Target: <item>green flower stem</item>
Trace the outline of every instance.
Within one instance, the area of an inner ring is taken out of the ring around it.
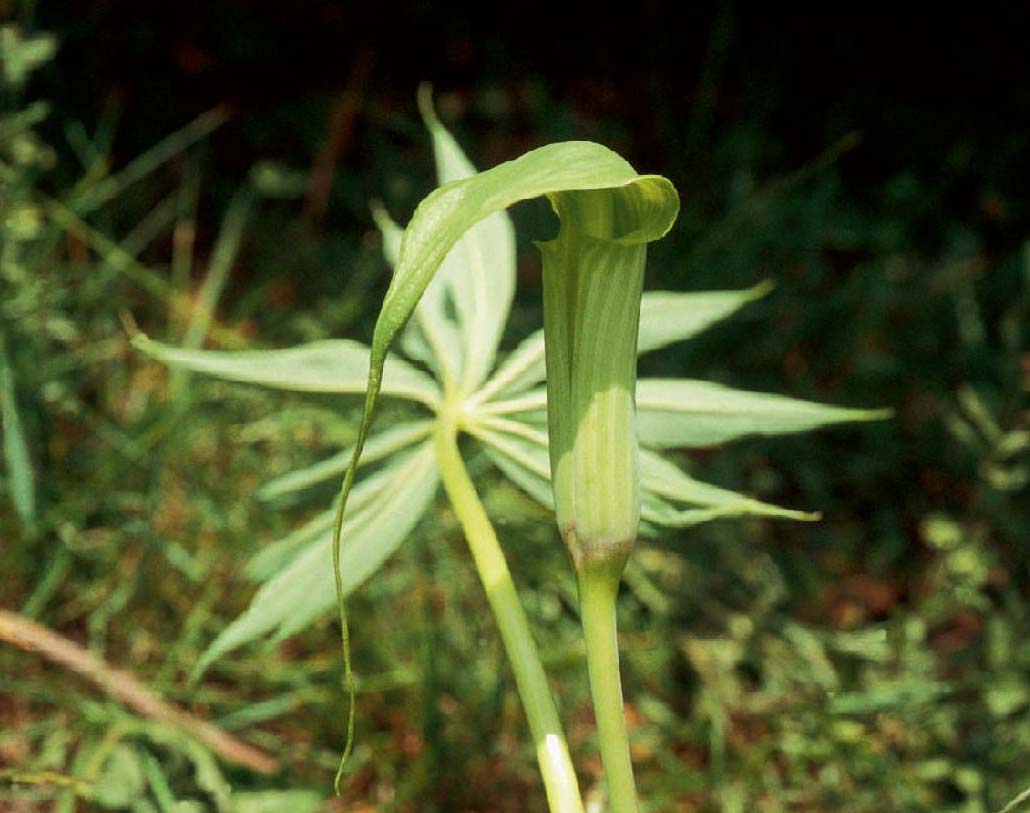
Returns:
[[[624,558],[614,561],[584,562],[578,575],[581,618],[585,636],[590,686],[597,722],[601,753],[609,792],[609,808],[612,813],[638,813],[638,805],[624,712],[616,628],[616,601],[620,578],[625,562]]]
[[[528,721],[544,783],[550,811],[554,813],[583,813],[583,804],[566,742],[542,664],[496,534],[466,470],[457,445],[457,426],[441,416],[435,436],[435,446],[439,471],[445,489],[464,532],[478,572],[498,625]]]

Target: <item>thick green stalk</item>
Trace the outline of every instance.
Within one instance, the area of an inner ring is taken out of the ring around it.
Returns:
[[[638,813],[639,809],[629,747],[623,704],[616,625],[616,599],[625,559],[619,561],[587,562],[580,568],[578,576],[581,619],[586,643],[590,688],[595,710],[601,752],[609,794],[610,813]]]
[[[494,529],[476,492],[457,447],[457,426],[441,416],[435,436],[437,462],[443,484],[467,539],[472,556],[500,631],[532,735],[550,809],[554,813],[583,813],[583,804],[566,742],[544,671],[513,581]]]

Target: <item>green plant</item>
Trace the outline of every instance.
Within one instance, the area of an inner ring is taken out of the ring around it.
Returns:
[[[140,216],[122,199],[126,190],[160,170],[218,127],[226,117],[219,111],[208,112],[113,173],[109,162],[110,130],[103,127],[89,137],[80,125],[67,131],[81,134],[76,147],[83,166],[69,168],[76,182],[57,193],[44,190],[48,175],[57,165],[59,153],[37,132],[51,113],[47,101],[24,99],[26,82],[57,53],[57,40],[48,33],[33,33],[14,23],[0,26],[0,422],[3,434],[0,462],[0,491],[6,492],[27,538],[46,535],[58,516],[66,521],[75,514],[76,495],[45,487],[53,472],[46,470],[48,430],[55,422],[70,418],[88,422],[93,436],[111,431],[92,412],[78,373],[119,355],[118,313],[137,292],[149,294],[148,305],[158,304],[181,317],[186,309],[185,279],[169,280],[137,259],[161,236],[187,219],[184,194],[177,190]],[[222,283],[236,245],[228,238],[232,217],[228,217],[221,244]],[[111,223],[126,219],[132,224],[122,239],[109,238]],[[198,344],[209,325],[201,305],[190,329],[201,328]],[[215,285],[204,291],[204,300],[217,299],[219,274],[212,274]],[[51,510],[59,502],[69,513]],[[90,221],[104,218],[103,230]],[[63,561],[68,564],[63,549],[56,560]]]
[[[22,339],[18,332],[11,330],[37,302],[42,293],[31,289],[25,259],[43,235],[43,213],[31,196],[35,182],[54,162],[53,150],[39,139],[34,129],[48,114],[48,105],[39,101],[22,105],[21,94],[27,80],[34,71],[51,59],[56,47],[54,39],[46,35],[26,36],[18,26],[0,26],[0,191],[0,299],[5,303],[0,313],[5,317],[0,328],[0,422],[3,428],[3,456],[10,499],[24,527],[33,527],[37,516],[36,482],[25,426],[20,414],[17,376],[9,345]]]
[[[293,494],[345,472],[343,500],[266,549],[248,564],[247,576],[262,584],[245,613],[222,632],[197,664],[195,676],[231,649],[270,633],[280,639],[301,629],[368,578],[409,535],[442,483],[460,523],[503,638],[527,716],[552,810],[582,810],[578,786],[550,691],[496,533],[470,480],[457,439],[470,434],[497,468],[537,501],[552,506],[551,463],[560,471],[564,446],[549,449],[546,411],[549,394],[540,386],[555,356],[545,357],[545,331],[528,336],[495,368],[495,359],[514,288],[514,236],[504,208],[521,199],[550,195],[562,220],[559,248],[578,206],[611,195],[644,223],[635,240],[619,241],[631,227],[614,236],[618,252],[630,246],[637,279],[619,310],[630,315],[623,326],[618,408],[631,417],[635,356],[687,339],[768,291],[767,284],[743,291],[640,294],[644,243],[667,230],[675,213],[667,180],[637,175],[625,161],[599,145],[583,142],[551,145],[478,175],[422,96],[423,114],[431,134],[441,186],[422,203],[404,233],[381,208],[375,211],[386,255],[396,269],[370,348],[349,340],[325,341],[284,350],[225,352],[178,348],[137,335],[136,347],[175,367],[235,381],[306,392],[365,395],[365,410],[354,446],[305,469],[271,480],[259,493],[267,498]],[[833,407],[691,380],[642,379],[636,387],[641,529],[644,536],[721,517],[749,514],[798,519],[814,518],[693,479],[661,452],[669,449],[717,445],[746,435],[800,432],[827,424],[880,417],[882,413]],[[607,573],[594,617],[609,614],[590,648],[606,659],[615,656],[613,619],[618,572]],[[379,394],[409,403],[430,416],[399,410],[400,420],[369,436],[373,407]],[[619,718],[617,678],[599,710],[613,721]],[[592,225],[572,249],[586,264],[597,235]],[[623,536],[635,527],[635,496],[624,503]],[[636,442],[624,420],[620,441],[631,459]],[[623,745],[619,732],[606,739],[606,759]],[[387,353],[397,337],[402,351],[425,369]],[[551,296],[559,311],[578,311],[574,296],[564,302]],[[637,301],[640,309],[639,338],[632,353]],[[544,328],[554,334],[555,311],[552,307]],[[359,480],[358,468],[379,465]],[[332,551],[333,575],[323,566]],[[617,551],[623,563],[629,548]]]
[[[82,166],[43,140],[39,126],[50,117],[50,104],[23,98],[27,79],[57,52],[56,38],[12,24],[0,26],[0,553],[4,569],[0,615],[0,692],[11,710],[30,698],[45,698],[47,722],[25,727],[4,723],[0,762],[0,806],[72,810],[88,802],[91,809],[260,811],[278,803],[297,810],[314,809],[320,797],[304,790],[280,795],[232,791],[211,744],[180,708],[104,660],[106,653],[125,663],[117,643],[117,622],[138,594],[155,603],[138,565],[153,554],[167,566],[189,569],[190,556],[180,545],[149,544],[155,537],[133,516],[141,505],[156,506],[161,490],[149,473],[159,471],[184,405],[180,397],[153,422],[119,394],[122,385],[140,392],[125,361],[134,355],[120,331],[119,315],[131,307],[143,318],[170,313],[199,346],[211,327],[211,312],[233,262],[247,211],[241,202],[229,207],[196,309],[187,300],[193,241],[175,240],[173,282],[149,264],[164,238],[191,230],[197,193],[196,156],[188,150],[225,120],[221,112],[208,113],[120,167],[110,154],[111,122],[102,122],[95,133],[57,116]],[[28,619],[63,615],[59,608],[68,595],[76,596],[71,612],[86,634],[87,648]],[[170,193],[161,187],[180,165],[188,178]],[[147,633],[139,623],[132,633],[138,643]],[[63,687],[52,693],[46,684],[50,678]],[[51,660],[41,670],[40,654]],[[20,736],[25,746],[9,747]]]

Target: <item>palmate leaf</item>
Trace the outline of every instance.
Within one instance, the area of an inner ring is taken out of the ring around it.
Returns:
[[[796,520],[816,520],[817,514],[784,508],[754,499],[730,490],[699,481],[691,477],[670,461],[653,452],[641,449],[641,475],[644,498],[643,517],[653,524],[679,527],[723,517],[753,515]],[[702,510],[677,508],[673,503],[697,506]]]
[[[316,518],[308,529],[311,533],[293,541],[265,558],[261,568],[251,567],[249,575],[267,579],[258,590],[246,611],[226,628],[202,655],[194,669],[194,680],[214,661],[232,649],[270,633],[280,639],[299,631],[332,606],[335,600],[334,575],[325,565],[330,555],[331,534],[328,522],[322,529],[320,518]],[[432,445],[425,442],[413,451],[402,454],[356,488],[353,495],[355,511],[348,515],[345,527],[346,543],[340,551],[339,572],[343,593],[348,594],[379,568],[406,538],[427,509],[437,489],[438,482]]]
[[[680,292],[666,291],[645,292],[642,297],[638,349],[638,354],[644,354],[690,338],[702,332],[715,323],[732,315],[741,308],[765,296],[774,286],[769,282],[763,282],[743,290],[725,291]]]
[[[365,345],[349,340],[325,340],[282,350],[225,351],[188,350],[157,342],[141,334],[133,338],[134,347],[156,359],[171,366],[228,380],[302,392],[364,394],[370,351]],[[381,386],[384,394],[405,398],[435,406],[439,399],[439,389],[431,378],[399,358],[385,359],[385,371],[380,358]]]
[[[643,378],[638,381],[636,396],[638,437],[642,446],[655,449],[710,447],[753,435],[777,435],[803,432],[839,423],[880,420],[892,415],[889,409],[859,409],[839,407],[778,395],[733,389],[717,383],[690,379],[663,379]],[[546,390],[536,389],[488,407],[492,415],[517,415],[521,422],[542,427],[546,422]]]
[[[554,507],[554,497],[549,476],[549,460],[545,452],[542,456],[538,453],[534,456],[547,463],[547,476],[542,475],[533,462],[534,455],[523,454],[517,443],[513,443],[510,438],[498,438],[487,432],[477,435],[482,444],[484,453],[503,475],[534,500],[552,511]]]
[[[693,337],[713,324],[730,316],[742,307],[765,295],[773,286],[769,283],[761,283],[751,288],[735,291],[677,292],[667,291],[644,292],[642,296],[638,344],[638,354],[644,354]],[[543,381],[546,376],[543,329],[535,332],[522,341],[500,366],[477,396],[513,395],[531,388]]]
[[[816,515],[784,508],[757,500],[730,490],[695,480],[672,463],[653,452],[641,449],[640,466],[643,503],[642,518],[647,524],[679,527],[718,518],[751,515],[800,520],[816,519]],[[550,483],[550,463],[547,447],[547,435],[536,428],[517,421],[494,422],[490,428],[480,427],[473,432],[483,445],[486,454],[510,480],[543,505],[553,508],[553,496]]]
[[[467,395],[480,385],[492,367],[513,296],[515,283],[515,241],[513,225],[504,210],[489,215],[467,230],[448,253],[415,308],[414,317],[404,329],[400,344],[406,354],[428,364],[442,380],[445,386],[454,385]],[[470,178],[477,173],[453,137],[440,123],[433,110],[428,85],[419,91],[419,105],[433,144],[438,180],[441,185]],[[383,238],[384,254],[391,266],[397,267],[403,231],[378,205],[372,211]]]
[[[304,490],[320,482],[341,475],[348,465],[353,450],[349,447],[342,451],[309,466],[291,471],[266,483],[254,495],[263,500],[272,500]],[[365,464],[385,458],[428,436],[432,430],[434,422],[427,419],[394,425],[369,439],[360,463]]]
[[[273,577],[289,564],[296,555],[319,537],[331,532],[335,511],[333,507],[316,515],[291,531],[285,536],[266,545],[248,561],[244,569],[244,575],[250,582],[261,583]],[[358,501],[357,494],[368,481],[363,480],[356,486],[354,502]]]
[[[890,410],[866,410],[837,407],[775,395],[733,389],[713,382],[682,379],[640,379],[637,390],[638,430],[641,443],[652,448],[701,447],[718,445],[749,435],[775,435],[802,432],[837,423],[876,420],[889,416]]]
[[[279,540],[268,544],[248,562],[244,572],[248,579],[257,582],[270,578],[287,564],[299,550],[316,537],[331,531],[335,508],[317,515]],[[411,444],[424,439],[433,425],[431,421],[419,421],[393,426],[372,437],[366,447],[367,452],[361,460],[363,466],[397,454]],[[351,501],[352,510],[359,511],[380,495],[383,489],[393,483],[394,471],[391,463],[363,478],[356,486]],[[302,481],[311,479],[317,474],[319,479],[323,479],[323,471],[312,471],[333,462],[335,470],[329,476],[338,476],[345,462],[337,468],[341,455],[336,455],[311,467],[292,472],[267,484],[277,486],[273,493],[280,494],[296,487],[302,487]],[[344,451],[349,459],[350,449]]]
[[[493,366],[497,349],[507,318],[515,288],[516,265],[514,228],[507,213],[502,209],[486,216],[466,231],[444,260],[437,274],[453,304],[462,339],[461,391],[468,394],[481,384]],[[441,125],[433,109],[429,85],[419,88],[419,107],[432,139],[439,185],[472,178],[477,172],[451,134]],[[435,305],[444,314],[445,301],[437,299]]]

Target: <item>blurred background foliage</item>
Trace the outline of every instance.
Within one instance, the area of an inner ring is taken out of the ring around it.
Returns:
[[[221,660],[197,687],[185,680],[200,652],[249,600],[243,565],[254,552],[319,510],[319,499],[275,511],[252,498],[260,484],[351,439],[355,405],[176,376],[130,350],[126,325],[135,322],[155,338],[225,348],[276,346],[331,336],[367,337],[388,278],[368,206],[377,197],[401,220],[432,186],[430,150],[414,105],[417,82],[434,81],[440,114],[481,168],[555,139],[596,139],[678,184],[685,209],[672,234],[651,251],[649,286],[685,290],[741,288],[771,278],[775,292],[680,350],[644,360],[647,374],[686,375],[847,405],[893,407],[894,421],[775,441],[756,439],[686,461],[702,477],[780,504],[823,511],[823,523],[713,522],[640,550],[621,599],[627,693],[640,789],[652,811],[998,811],[1030,784],[1030,498],[1030,143],[1026,12],[1017,3],[985,12],[805,13],[705,3],[671,21],[666,4],[643,0],[621,15],[510,4],[467,12],[411,3],[390,9],[316,0],[253,3],[0,3],[0,400],[4,451],[0,490],[0,607],[42,623],[172,700],[275,755],[281,768],[268,776],[222,761],[174,726],[138,715],[73,672],[19,646],[0,644],[0,799],[5,810],[259,811],[263,810],[538,811],[544,803],[509,672],[454,519],[441,509],[351,602],[360,693],[358,747],[343,802],[324,802],[344,727],[332,619],[273,648],[250,647]],[[551,670],[587,793],[596,795],[599,776],[570,572],[549,518],[481,461],[478,475]],[[510,341],[539,326],[539,264],[526,238]],[[543,205],[515,209],[520,237],[545,238],[553,226]]]

